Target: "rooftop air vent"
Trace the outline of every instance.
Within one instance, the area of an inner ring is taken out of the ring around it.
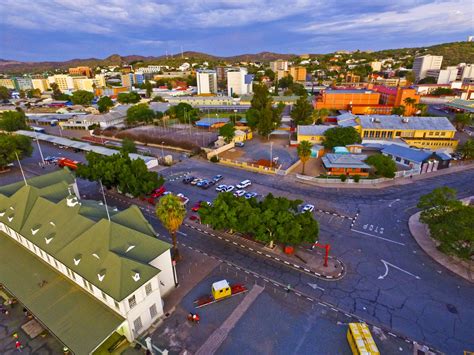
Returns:
[[[125,252],[127,253],[135,247],[135,245],[129,245],[126,250]]]
[[[134,272],[132,276],[133,280],[136,282],[140,280],[140,274],[138,272]]]
[[[96,253],[94,253],[91,255],[98,259],[100,259],[100,256]]]
[[[35,235],[39,230],[41,226],[42,225],[38,224],[34,226],[31,229],[32,236],[33,235]]]
[[[105,269],[104,269],[100,271],[97,275],[100,282],[102,282],[105,277],[106,271]]]
[[[80,263],[82,256],[83,255],[80,254],[76,255],[73,259],[74,263],[76,266]]]

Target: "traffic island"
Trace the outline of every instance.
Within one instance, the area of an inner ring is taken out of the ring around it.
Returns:
[[[462,260],[461,258],[443,253],[437,249],[437,241],[431,238],[428,226],[420,221],[420,216],[421,212],[418,212],[411,216],[408,221],[410,232],[418,244],[425,252],[427,254],[437,262],[454,273],[473,283],[474,283],[474,261]]]
[[[193,221],[188,218],[185,222],[184,225],[206,235],[216,238],[233,245],[272,260],[287,267],[292,268],[324,280],[337,280],[341,279],[345,276],[346,270],[344,263],[340,260],[334,257],[330,256],[325,261],[325,254],[316,249],[314,250],[309,250],[299,247],[294,247],[294,254],[290,255],[284,253],[283,249],[278,246],[272,249],[265,247],[265,245],[245,237],[237,233],[229,233],[215,230],[202,224],[197,221]]]

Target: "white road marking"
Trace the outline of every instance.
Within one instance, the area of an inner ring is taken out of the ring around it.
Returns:
[[[187,234],[183,232],[179,231],[178,231],[175,233],[185,236],[187,236]]]
[[[389,203],[388,207],[392,207],[393,203],[399,202],[401,200],[397,198],[397,199]]]
[[[421,279],[420,277],[409,272],[403,269],[388,262],[382,259],[381,260],[381,261],[384,265],[386,270],[385,271],[384,275],[380,275],[378,278],[380,281],[380,279],[384,279],[388,274],[389,270],[389,266],[390,266],[411,276],[417,279]]]
[[[317,289],[324,291],[325,291],[325,289],[318,286],[316,285],[318,284],[308,283],[307,283],[309,286],[316,290]]]
[[[400,242],[395,241],[387,238],[384,238],[379,236],[373,235],[362,231],[354,230],[356,229],[351,229],[351,231],[364,235],[379,239],[386,241],[403,246],[405,246],[405,244]]]

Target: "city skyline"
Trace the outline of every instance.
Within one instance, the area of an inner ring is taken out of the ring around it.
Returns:
[[[309,1],[281,2],[274,4],[268,1],[215,1],[197,2],[189,0],[176,4],[145,0],[136,1],[132,7],[125,0],[114,0],[99,2],[92,0],[60,1],[51,2],[39,1],[33,3],[7,0],[0,5],[3,17],[0,27],[1,43],[0,58],[23,61],[55,61],[89,57],[104,58],[112,54],[156,56],[184,51],[197,51],[222,56],[269,51],[281,53],[326,53],[338,50],[378,50],[382,49],[425,46],[445,42],[464,41],[473,31],[472,19],[474,12],[472,5],[465,0],[439,1],[400,1],[395,4],[366,1],[355,3],[347,1],[330,4]]]

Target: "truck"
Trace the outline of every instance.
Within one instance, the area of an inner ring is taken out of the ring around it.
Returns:
[[[77,164],[79,164],[79,162],[66,158],[60,158],[57,163],[57,165],[61,168],[67,167],[73,170],[76,170],[77,168]]]

